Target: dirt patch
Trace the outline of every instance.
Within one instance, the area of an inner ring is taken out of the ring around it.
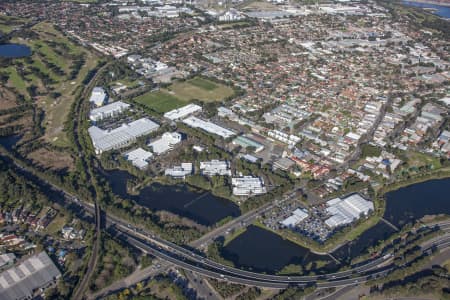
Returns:
[[[45,148],[41,148],[33,152],[29,153],[28,158],[32,160],[35,163],[44,168],[55,170],[63,170],[65,169],[71,171],[74,167],[74,161],[70,154],[69,154],[54,150],[49,150]]]
[[[13,92],[5,88],[0,86],[0,110],[9,109],[14,107],[17,106],[16,101],[16,97]]]

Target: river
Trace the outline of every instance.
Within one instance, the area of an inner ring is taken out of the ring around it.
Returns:
[[[408,6],[410,6],[422,8],[432,9],[434,14],[438,15],[438,16],[446,18],[450,18],[450,7],[433,4],[419,2],[411,1],[402,1],[402,3]]]

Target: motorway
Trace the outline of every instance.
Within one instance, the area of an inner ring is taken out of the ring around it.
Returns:
[[[154,256],[169,262],[177,266],[205,276],[221,280],[226,280],[234,283],[271,288],[284,288],[288,286],[305,286],[311,284],[316,284],[319,288],[345,286],[366,281],[374,277],[380,276],[384,276],[395,267],[391,264],[387,264],[391,258],[389,254],[367,262],[359,266],[355,266],[350,270],[317,276],[283,276],[263,274],[246,271],[219,264],[202,256],[195,252],[160,238],[153,234],[136,227],[132,226],[125,221],[118,218],[110,214],[106,215],[106,225],[111,230],[116,230],[119,237],[131,245],[141,250]],[[85,211],[93,215],[96,213],[94,204],[85,202],[78,200],[75,196],[68,193],[52,184],[38,177],[32,172],[23,167],[19,166],[22,172],[27,172],[37,180],[51,186],[54,191],[58,191],[64,195],[65,201],[77,204],[81,211]],[[447,234],[438,238],[431,243],[428,248],[424,248],[423,251],[427,251],[430,247],[444,248],[450,246],[450,235]],[[447,229],[449,222],[446,222],[441,225]],[[386,264],[388,266],[381,267],[379,266]]]

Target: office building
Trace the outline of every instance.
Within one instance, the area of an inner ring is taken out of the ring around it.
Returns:
[[[176,132],[166,132],[158,139],[147,145],[152,148],[153,153],[160,155],[164,153],[173,149],[174,145],[175,145],[181,142],[182,138],[181,134]]]
[[[200,169],[203,175],[210,176],[218,175],[221,176],[231,176],[230,163],[227,161],[212,160],[210,161],[200,162]]]
[[[128,152],[124,155],[126,159],[132,163],[133,165],[142,170],[146,169],[148,165],[148,161],[153,157],[153,154],[141,148],[138,148]]]
[[[105,91],[102,87],[94,87],[91,94],[89,101],[96,106],[99,107],[106,103],[107,97],[107,95]]]
[[[266,188],[264,187],[264,183],[262,179],[263,178],[248,176],[242,176],[244,177],[232,178],[233,192],[233,194],[239,196],[247,196],[263,194],[267,192]]]
[[[179,166],[175,166],[171,168],[167,168],[165,171],[165,175],[168,176],[170,176],[176,178],[183,178],[183,179],[188,175],[192,174],[193,168],[193,167],[192,163],[183,163]]]

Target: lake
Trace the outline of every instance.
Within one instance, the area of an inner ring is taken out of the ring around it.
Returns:
[[[433,13],[439,16],[446,18],[450,18],[450,7],[446,6],[437,5],[433,4],[416,2],[412,1],[402,1],[402,3],[408,6],[410,6],[422,8],[428,8],[436,10]]]
[[[159,183],[154,183],[142,189],[138,195],[131,195],[127,193],[127,181],[134,178],[130,173],[120,170],[109,170],[103,172],[111,187],[113,192],[122,198],[132,200],[141,205],[157,211],[160,210],[165,210],[193,220],[198,223],[203,225],[210,226],[229,216],[236,217],[240,215],[240,210],[238,206],[229,200],[217,197],[208,192],[198,192],[190,190],[187,185],[163,185]]]
[[[233,262],[236,267],[258,272],[275,273],[279,271],[285,266],[290,264],[307,265],[308,263],[320,260],[328,262],[331,269],[335,265],[328,255],[318,255],[313,253],[308,249],[290,241],[284,239],[280,236],[274,233],[254,225],[250,225],[246,231],[227,244],[222,250],[222,256],[228,260]]]
[[[32,52],[30,48],[28,46],[20,44],[3,44],[1,45],[0,46],[0,57],[7,58],[19,58],[23,57],[30,56]]]
[[[285,266],[291,264],[297,264],[304,265],[315,260],[327,260],[329,256],[322,256],[314,254],[307,249],[289,241],[285,240],[278,235],[256,226],[249,226],[246,232],[237,237],[225,246],[222,253],[225,258],[233,262],[237,267],[262,272],[274,273],[280,270]],[[386,194],[386,209],[384,218],[396,226],[401,227],[408,223],[413,222],[427,215],[440,214],[450,214],[450,178],[445,179],[431,180],[398,189]],[[385,222],[381,221],[361,235],[355,240],[342,246],[333,252],[333,256],[343,263],[348,263],[351,259],[367,252],[370,247],[375,245],[380,241],[385,240],[396,231]]]

